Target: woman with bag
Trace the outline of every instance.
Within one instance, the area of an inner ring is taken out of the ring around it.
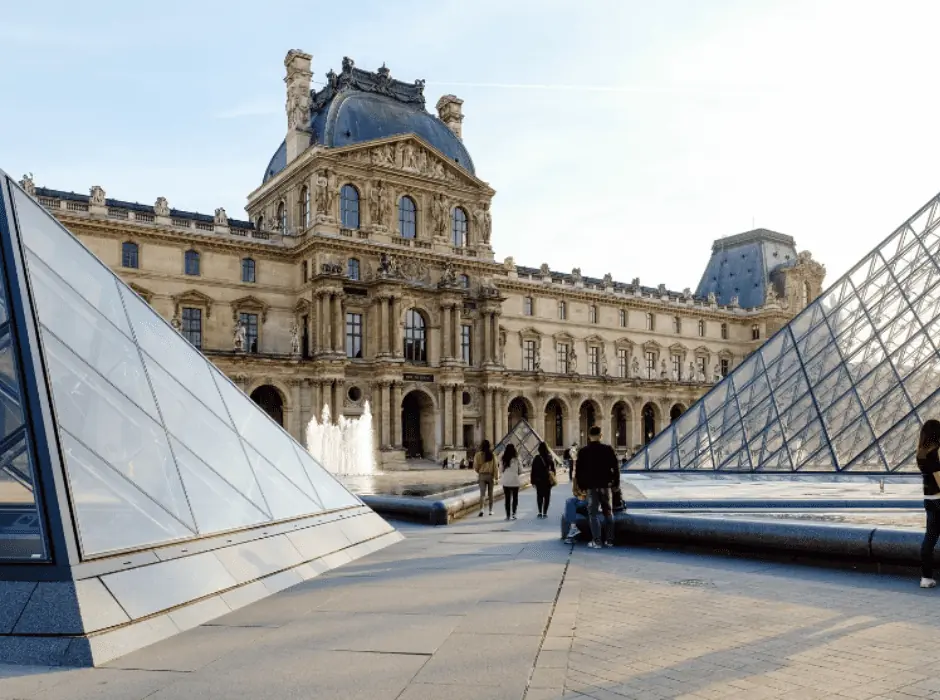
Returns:
[[[480,509],[479,518],[484,516],[484,500],[488,494],[489,514],[493,515],[493,498],[494,486],[498,481],[498,470],[495,457],[488,440],[483,440],[480,451],[474,454],[473,467],[478,475],[480,491]]]
[[[933,575],[933,552],[940,536],[940,474],[940,458],[938,458],[938,447],[940,447],[940,421],[928,419],[921,428],[916,456],[916,461],[923,478],[924,505],[926,513],[926,527],[921,549],[922,577],[920,583],[920,588],[933,588],[937,585]]]
[[[506,520],[516,520],[516,513],[518,505],[518,496],[521,484],[522,468],[515,446],[511,443],[506,446],[501,459],[502,465],[501,479],[503,483],[503,487],[506,515]]]
[[[550,500],[551,490],[557,483],[555,463],[545,441],[539,443],[536,455],[532,462],[531,469],[531,483],[536,489],[538,513],[539,518],[546,518]]]

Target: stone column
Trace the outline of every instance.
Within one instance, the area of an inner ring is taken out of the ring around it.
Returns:
[[[451,309],[449,305],[442,306],[442,322],[441,326],[442,346],[442,352],[441,359],[446,360],[451,358],[451,334],[450,329]]]
[[[291,416],[289,432],[304,445],[302,413],[301,412],[301,384],[300,380],[290,380],[290,406]]]
[[[401,415],[402,393],[402,385],[398,381],[391,384],[391,423],[392,427],[391,444],[396,447],[400,447],[402,436]]]
[[[386,382],[381,382],[376,385],[379,396],[379,413],[380,441],[380,447],[387,448],[393,444],[390,438],[390,418],[391,412],[389,406],[389,397],[390,399],[389,384]]]
[[[453,397],[454,389],[453,385],[443,385],[443,440],[445,448],[452,448],[454,444],[453,437]]]
[[[460,304],[459,304],[454,307],[452,322],[453,327],[450,332],[452,332],[454,340],[454,356],[462,360],[462,349],[461,340],[462,336],[461,331],[461,314],[462,308]]]
[[[387,297],[381,297],[379,300],[379,319],[380,355],[386,355],[389,351],[389,329],[390,325],[389,318],[389,301]]]
[[[465,447],[463,439],[463,396],[464,386],[456,385],[454,392],[454,413],[455,447],[460,448]]]
[[[490,335],[491,342],[492,344],[489,350],[491,360],[497,362],[499,358],[499,318],[496,313],[492,313],[490,316],[492,327]]]
[[[488,388],[483,388],[483,439],[490,440],[492,445],[492,391]]]
[[[493,430],[494,440],[497,441],[503,437],[507,431],[504,426],[504,422],[505,418],[503,410],[503,402],[504,390],[496,389],[493,393]]]
[[[333,384],[333,402],[334,410],[333,414],[334,418],[334,422],[338,422],[339,418],[343,413],[344,406],[345,390],[344,382],[341,380],[335,380]]]
[[[331,322],[330,304],[331,298],[329,292],[325,292],[321,294],[319,303],[320,311],[321,329],[319,347],[319,352],[329,352],[331,348],[331,341],[330,343],[331,332],[330,328]]]
[[[492,333],[491,314],[485,311],[482,318],[484,334],[484,343],[483,360],[484,364],[490,363],[492,359],[491,350],[491,337]]]
[[[335,326],[334,330],[335,346],[335,351],[341,355],[345,355],[345,329],[344,298],[343,294],[337,293],[334,297],[334,312]]]
[[[401,337],[401,297],[396,295],[391,299],[391,326],[390,330],[391,354],[395,356],[399,356],[403,355],[403,341]]]

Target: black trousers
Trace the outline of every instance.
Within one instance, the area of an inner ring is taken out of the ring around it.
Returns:
[[[926,512],[926,529],[921,549],[922,578],[933,578],[933,551],[940,537],[940,501],[936,500],[925,500],[924,504]]]
[[[503,486],[505,510],[507,518],[516,514],[518,502],[519,487],[509,487]]]
[[[539,513],[546,514],[549,507],[551,491],[551,487],[548,483],[542,484],[540,483],[535,486],[536,489],[537,505]]]

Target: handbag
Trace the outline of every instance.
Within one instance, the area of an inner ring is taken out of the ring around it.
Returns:
[[[550,488],[557,486],[557,479],[556,474],[554,470],[549,469],[548,474]]]

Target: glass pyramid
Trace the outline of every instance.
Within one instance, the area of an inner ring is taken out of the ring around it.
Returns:
[[[516,424],[496,445],[493,450],[495,454],[501,455],[507,444],[514,444],[518,454],[524,468],[529,468],[537,452],[538,445],[543,439],[525,419],[520,419]]]
[[[362,505],[350,492],[36,202],[0,172],[0,228],[3,240],[0,290],[0,561],[47,560],[51,558],[46,522],[74,523],[81,560]],[[37,451],[48,461],[46,477],[37,479],[42,471]],[[24,402],[24,387],[36,396]]]
[[[756,471],[763,472],[885,472],[916,471],[914,456],[918,432],[925,419],[940,417],[940,200],[939,194],[763,345],[657,437],[629,463],[627,469]]]

